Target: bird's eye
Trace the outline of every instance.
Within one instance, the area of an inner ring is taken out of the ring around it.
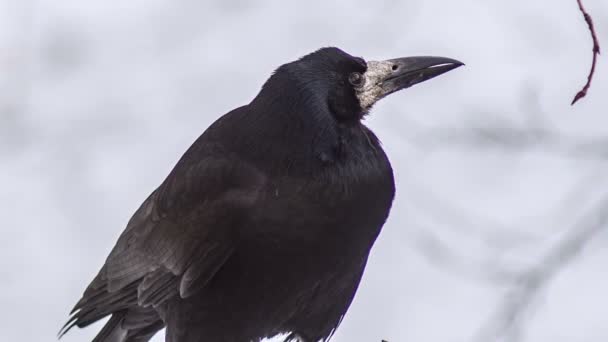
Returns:
[[[349,81],[352,85],[356,86],[360,86],[363,84],[364,80],[363,76],[359,73],[358,72],[354,72],[349,75]]]

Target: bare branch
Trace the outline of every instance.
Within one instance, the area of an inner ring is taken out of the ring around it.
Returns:
[[[587,78],[587,81],[583,88],[576,94],[571,104],[572,106],[580,99],[586,96],[588,90],[591,84],[592,80],[595,70],[596,65],[597,57],[600,53],[600,48],[599,44],[592,19],[585,9],[582,3],[582,0],[577,0],[579,8],[584,17],[587,24],[592,37],[593,43],[593,56],[591,68]]]
[[[486,122],[469,123],[463,126],[447,127],[431,129],[422,129],[411,136],[408,140],[414,146],[429,150],[438,148],[473,147],[482,149],[495,148],[507,151],[522,151],[537,148],[569,158],[597,161],[608,161],[608,138],[578,137],[566,135],[556,131],[552,131],[518,125],[507,122],[486,118]]]
[[[502,286],[519,283],[522,272],[529,268],[530,262],[515,262],[508,255],[517,255],[533,246],[541,246],[569,231],[569,225],[578,222],[578,220],[568,223],[566,227],[554,227],[546,233],[522,233],[533,229],[527,225],[518,229],[506,226],[477,215],[462,213],[462,208],[453,207],[436,197],[430,190],[422,191],[410,187],[410,195],[418,200],[412,202],[411,212],[421,213],[423,218],[433,218],[431,222],[425,223],[415,219],[408,224],[417,228],[412,237],[407,239],[418,252],[434,265],[452,273]],[[605,169],[581,179],[568,195],[554,207],[549,216],[554,217],[553,223],[561,223],[570,222],[568,218],[560,215],[583,203],[588,203],[595,190],[605,177]],[[466,239],[471,241],[480,242],[484,256],[477,257],[467,256],[453,248],[455,242],[445,236],[447,231],[454,232],[461,238],[465,235],[469,235]]]
[[[574,225],[561,241],[551,248],[536,266],[521,274],[519,280],[506,294],[502,303],[494,315],[481,330],[477,336],[476,340],[485,342],[498,340],[517,341],[521,334],[523,323],[523,319],[538,298],[541,292],[553,277],[566,267],[599,232],[604,230],[608,222],[608,195],[578,223]]]

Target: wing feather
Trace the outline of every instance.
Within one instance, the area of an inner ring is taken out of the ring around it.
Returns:
[[[70,319],[60,334],[67,332],[74,325],[83,327],[110,314],[156,307],[176,295],[187,297],[201,290],[231,256],[241,230],[246,228],[244,223],[256,201],[266,178],[257,170],[242,161],[232,159],[226,154],[215,154],[204,148],[205,144],[196,141],[178,163],[161,186],[148,197],[133,216],[98,274],[74,308]]]

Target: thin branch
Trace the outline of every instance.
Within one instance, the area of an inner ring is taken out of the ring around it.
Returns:
[[[570,230],[570,225],[579,221],[568,223],[568,227],[560,228],[553,227],[544,237],[529,234],[524,235],[513,229],[508,229],[512,232],[508,234],[502,226],[482,218],[469,217],[465,215],[455,217],[452,212],[460,210],[435,200],[432,211],[424,206],[413,208],[412,212],[421,212],[433,218],[441,218],[441,220],[430,224],[419,223],[417,219],[409,224],[418,228],[414,238],[408,238],[408,242],[430,262],[437,266],[450,272],[500,285],[513,284],[517,285],[521,280],[522,272],[530,267],[518,262],[514,263],[509,259],[509,255],[519,255],[523,249],[529,249],[533,243],[536,249],[545,244],[556,235],[563,235]],[[551,212],[556,213],[547,216],[555,216],[553,222],[564,224],[567,220],[560,213],[569,212],[578,205],[589,200],[589,194],[594,193],[598,186],[602,187],[605,174],[605,169],[581,180],[572,190]],[[464,228],[477,236],[472,241],[480,240],[487,251],[484,257],[474,258],[454,249],[455,241],[447,241],[443,235],[448,231],[457,233],[461,238],[464,232],[460,228]],[[412,197],[420,199],[426,197],[425,193],[408,191]],[[487,230],[503,232],[494,236],[488,235]],[[451,229],[446,230],[437,226],[445,226]],[[505,242],[501,244],[496,241],[501,240]],[[527,227],[523,230],[532,230]]]
[[[412,242],[413,246],[426,260],[443,269],[457,275],[497,285],[498,284],[512,283],[519,280],[520,272],[516,267],[510,267],[500,260],[500,255],[489,255],[487,258],[480,260],[464,256],[452,249],[449,244],[444,242],[427,227],[420,227],[420,231],[414,238]]]
[[[591,68],[587,78],[587,81],[583,88],[576,94],[571,104],[572,106],[580,99],[586,96],[588,90],[591,84],[592,80],[595,70],[596,65],[597,57],[600,53],[600,48],[593,22],[591,16],[587,12],[584,7],[581,0],[577,0],[579,8],[584,17],[587,24],[592,37],[593,43],[593,58]]]
[[[524,318],[549,282],[574,259],[578,256],[591,240],[599,233],[605,230],[608,220],[608,197],[604,197],[597,206],[567,233],[563,239],[552,248],[548,252],[537,265],[522,274],[518,283],[506,293],[504,301],[495,314],[480,331],[475,340],[487,342],[499,340],[510,341],[517,341],[521,336]]]
[[[420,129],[420,132],[413,133],[409,139],[410,144],[416,147],[424,149],[429,152],[439,148],[453,148],[472,147],[480,149],[488,149],[492,148],[512,152],[525,151],[536,148],[568,158],[595,161],[608,161],[608,138],[598,137],[580,137],[565,135],[558,131],[550,131],[513,124],[506,122],[493,121],[491,117],[483,122],[477,122],[459,126],[448,126],[431,129]]]

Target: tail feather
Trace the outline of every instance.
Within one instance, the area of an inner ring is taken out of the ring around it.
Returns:
[[[147,342],[160,330],[164,328],[164,322],[159,320],[154,323],[143,328],[135,331],[130,331],[127,340],[124,342]]]
[[[59,332],[59,339],[75,326],[83,328],[111,314],[110,320],[104,326],[92,342],[148,342],[156,332],[164,327],[164,323],[154,308],[150,307],[145,308],[138,305],[137,292],[138,283],[133,283],[115,292],[109,292],[106,286],[89,289],[73,310],[69,319]]]
[[[122,312],[114,313],[108,322],[104,326],[98,334],[91,342],[126,342],[127,336],[129,331],[122,328],[122,322],[125,316],[125,311]]]

